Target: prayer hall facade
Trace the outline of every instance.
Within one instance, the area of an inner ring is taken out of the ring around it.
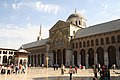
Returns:
[[[41,31],[40,34],[36,41],[22,45],[21,48],[29,52],[30,52],[28,56],[28,64],[30,64],[33,66],[41,66],[42,64],[47,65],[47,61],[48,63],[48,65],[51,66],[54,64],[58,64],[60,67],[62,63],[63,64],[66,66],[72,65],[76,65],[91,66],[99,63],[102,65],[113,66],[111,65],[115,64],[118,66],[120,66],[120,19],[115,20],[99,24],[87,27],[86,26],[86,21],[87,21],[84,16],[75,11],[75,12],[68,17],[66,21],[59,20],[56,24],[53,25],[49,31],[49,37],[45,39],[41,39]]]

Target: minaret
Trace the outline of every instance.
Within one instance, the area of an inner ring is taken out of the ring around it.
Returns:
[[[77,13],[76,7],[75,9],[75,13]]]
[[[37,40],[38,41],[42,39],[41,36],[41,30],[42,26],[40,25],[39,37],[38,35]]]

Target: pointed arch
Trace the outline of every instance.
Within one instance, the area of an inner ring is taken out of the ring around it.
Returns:
[[[94,51],[91,47],[88,51],[89,59],[88,57],[89,66],[95,65],[94,64]]]
[[[53,60],[54,62],[52,63],[56,64],[56,51],[54,49],[53,54]]]
[[[59,66],[61,66],[62,62],[62,53],[60,49],[58,49],[57,52],[57,61]]]
[[[113,64],[116,64],[116,48],[113,46],[109,46],[108,49],[108,56],[109,64],[110,68]]]
[[[65,66],[66,62],[66,49],[63,49],[63,63]]]
[[[97,50],[97,56],[98,62],[100,65],[104,65],[104,49],[101,47],[100,46]]]
[[[77,66],[77,51],[74,51],[73,55],[74,57],[74,65]]]
[[[85,60],[86,62],[85,57],[85,50],[83,48],[80,52],[81,58],[81,65],[85,66]]]
[[[41,57],[41,64],[44,64],[44,54],[42,54]]]

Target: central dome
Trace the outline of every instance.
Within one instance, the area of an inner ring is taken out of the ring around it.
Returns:
[[[79,14],[81,13],[76,12],[76,9],[75,12],[69,16],[67,20],[65,21],[71,23],[77,26],[79,26],[83,28],[87,27],[86,26],[86,20],[83,15]]]
[[[76,18],[83,19],[85,18],[80,14],[76,12],[72,14],[68,17],[67,21],[68,20],[72,18]]]

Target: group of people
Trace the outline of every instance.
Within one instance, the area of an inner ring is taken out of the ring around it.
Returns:
[[[105,65],[101,66],[100,65],[100,64],[96,65],[93,65],[93,68],[94,76],[93,80],[98,80],[97,73],[101,74],[100,75],[100,76],[99,80],[110,80],[110,69],[106,66]]]
[[[22,73],[20,74],[25,73],[26,66],[21,64],[19,65],[15,64],[17,65],[10,64],[12,65],[0,65],[0,72],[1,74],[5,74],[9,75],[14,73],[17,74]]]

